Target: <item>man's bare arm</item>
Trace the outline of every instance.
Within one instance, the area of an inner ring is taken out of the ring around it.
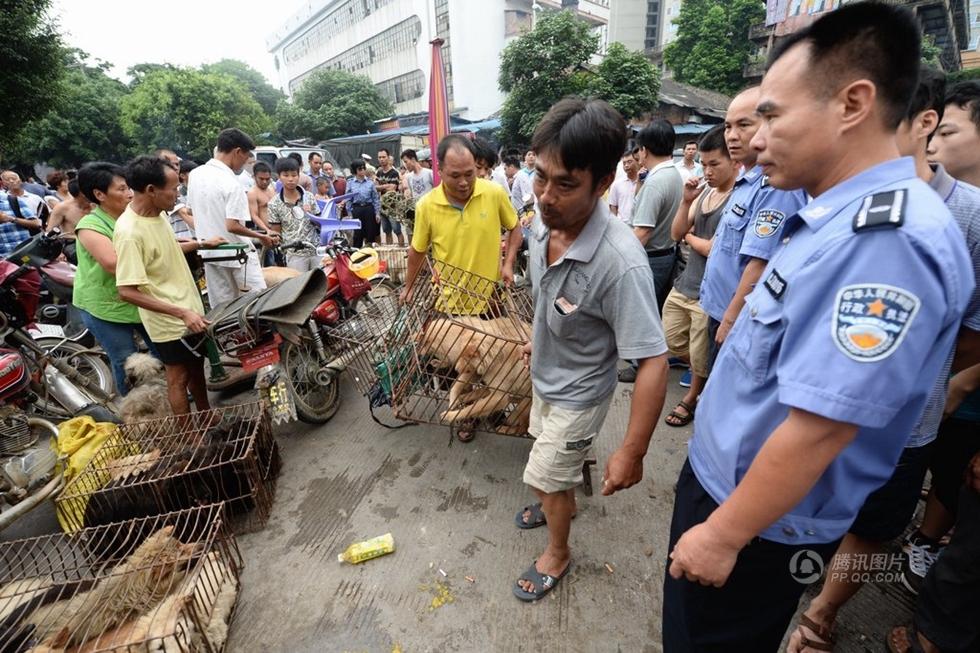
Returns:
[[[633,229],[634,233],[642,245],[645,247],[646,245],[653,236],[654,230],[652,227],[634,227]]]
[[[753,257],[747,264],[744,270],[734,296],[725,312],[717,333],[716,341],[720,344],[724,341],[738,317],[744,305],[746,296],[751,292],[761,276],[767,264],[767,261]]]
[[[960,330],[957,341],[956,352],[952,368],[953,373],[972,367],[980,363],[980,332],[974,330],[964,326]]]
[[[196,333],[204,331],[208,323],[201,315],[192,310],[174,305],[155,298],[140,291],[137,286],[118,286],[119,297],[127,302],[150,311],[172,316],[182,320],[190,331]]]

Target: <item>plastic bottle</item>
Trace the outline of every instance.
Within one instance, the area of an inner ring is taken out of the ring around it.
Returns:
[[[387,534],[364,541],[352,544],[342,553],[338,555],[338,562],[348,562],[352,564],[356,564],[391,553],[395,552],[395,546],[393,537],[391,533]]]

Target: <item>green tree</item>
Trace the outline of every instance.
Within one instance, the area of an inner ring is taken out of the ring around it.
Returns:
[[[502,130],[505,140],[512,142],[529,142],[535,128],[549,108],[563,97],[587,91],[594,78],[584,70],[589,60],[598,50],[598,36],[592,33],[588,25],[568,11],[545,13],[538,21],[534,29],[511,42],[502,52],[498,81],[500,89],[508,94],[501,112]]]
[[[295,94],[293,104],[282,100],[277,107],[275,120],[278,131],[286,138],[309,138],[321,140],[364,133],[370,129],[375,121],[391,115],[394,109],[391,103],[381,94],[368,77],[337,70],[323,70],[315,73],[305,80]]]
[[[925,64],[941,70],[943,66],[941,62],[942,54],[942,49],[936,43],[935,36],[931,34],[927,34],[923,36],[921,43],[921,52],[920,56],[921,62]]]
[[[148,151],[158,147],[168,147],[186,156],[203,159],[210,157],[218,132],[225,128],[236,127],[252,135],[268,130],[271,122],[260,106],[248,93],[240,83],[226,75],[209,73],[191,69],[156,70],[147,74],[131,93],[123,98],[121,104],[123,130],[133,140],[139,151]]]
[[[742,71],[756,48],[748,36],[749,28],[765,20],[765,3],[761,0],[685,0],[676,19],[677,38],[664,49],[664,60],[678,81],[732,95],[745,85]]]
[[[177,69],[169,63],[140,63],[131,66],[126,70],[127,74],[130,78],[129,88],[134,88],[140,84],[149,74],[160,71],[173,71]]]
[[[122,130],[120,104],[128,90],[126,86],[105,74],[110,65],[103,62],[87,63],[85,53],[76,50],[68,53],[70,60],[65,76],[59,80],[58,103],[43,116],[27,123],[11,149],[10,157],[20,163],[31,163],[42,161],[56,167],[76,167],[87,161],[98,160],[122,161],[131,153],[131,143]]]
[[[64,65],[63,46],[55,25],[46,14],[51,0],[18,0],[14,2],[4,2],[0,12],[0,31],[4,43],[0,50],[0,155],[13,143],[27,122],[45,114],[57,102]]]
[[[217,73],[229,75],[245,85],[249,93],[260,105],[267,114],[271,116],[275,113],[278,103],[286,97],[283,93],[271,85],[261,73],[241,61],[232,59],[223,59],[213,64],[206,64],[200,67],[205,72]]]
[[[591,83],[589,91],[593,95],[607,101],[626,118],[638,118],[656,108],[660,84],[660,73],[642,53],[628,50],[623,44],[617,42],[611,44]]]

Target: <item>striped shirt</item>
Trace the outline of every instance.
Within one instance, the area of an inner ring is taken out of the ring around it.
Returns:
[[[980,331],[980,188],[955,179],[946,172],[942,166],[933,164],[934,174],[929,184],[942,198],[963,233],[972,262],[974,275],[978,282],[963,317],[963,325],[972,330]],[[914,428],[906,446],[910,448],[924,446],[936,438],[943,413],[947,392],[947,387],[955,351],[955,346],[949,353],[929,397],[918,425]]]

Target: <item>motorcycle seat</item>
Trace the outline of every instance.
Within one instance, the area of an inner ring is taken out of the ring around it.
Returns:
[[[76,271],[76,267],[66,262],[56,261],[47,264],[42,267],[43,274],[48,277],[56,283],[66,286],[73,287]]]

